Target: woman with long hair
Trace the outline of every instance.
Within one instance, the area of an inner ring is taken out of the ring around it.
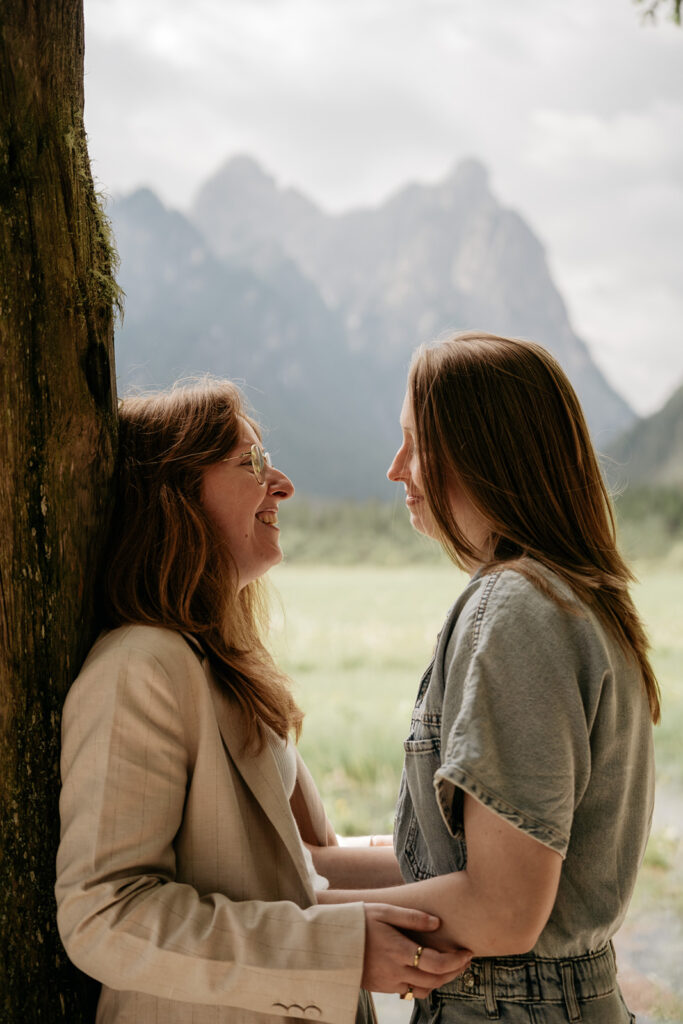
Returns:
[[[539,344],[469,332],[418,350],[412,362],[401,419],[404,440],[389,470],[389,479],[404,484],[411,522],[417,530],[439,540],[454,562],[471,577],[449,612],[419,689],[408,738],[394,834],[396,854],[406,886],[365,892],[362,897],[439,911],[445,939],[473,951],[468,971],[417,1003],[413,1023],[499,1020],[543,1024],[580,1021],[613,1024],[632,1020],[618,989],[612,938],[625,916],[647,840],[652,815],[654,782],[652,724],[660,715],[658,687],[648,657],[646,636],[628,590],[633,578],[618,551],[610,502],[577,397],[556,361]],[[323,850],[313,858],[337,889],[318,894],[321,902],[359,898],[353,887],[353,850]]]
[[[467,956],[428,950],[415,966],[416,943],[397,929],[434,930],[439,921],[427,913],[371,903],[334,907],[316,906],[316,890],[326,882],[315,871],[303,841],[314,847],[337,842],[318,794],[294,744],[303,720],[286,678],[264,647],[263,573],[281,560],[277,508],[294,493],[290,479],[272,465],[238,389],[229,381],[215,381],[121,402],[117,500],[101,589],[104,630],[67,696],[63,718],[61,837],[57,868],[58,926],[68,954],[78,967],[102,983],[97,1015],[98,1024],[234,1024],[252,1024],[292,1017],[346,1024],[373,1019],[372,1004],[360,988],[398,992],[406,983],[425,993],[464,968]],[[375,875],[400,884],[400,874],[390,862],[391,851],[377,851]]]

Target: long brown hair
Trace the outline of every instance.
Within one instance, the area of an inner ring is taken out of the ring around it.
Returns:
[[[469,331],[416,351],[410,368],[409,389],[414,414],[417,448],[425,493],[442,545],[455,563],[464,568],[477,555],[459,529],[447,496],[454,480],[490,526],[491,536],[484,571],[489,572],[503,565],[517,569],[549,596],[555,597],[537,566],[544,565],[564,580],[640,666],[653,722],[660,719],[659,689],[648,655],[649,643],[628,589],[634,578],[617,549],[615,523],[611,503],[578,399],[561,367],[545,349],[535,343]]]
[[[289,690],[289,680],[275,664],[262,642],[267,620],[267,603],[260,579],[239,590],[237,572],[225,545],[200,501],[203,470],[229,453],[238,440],[242,418],[259,430],[247,413],[240,390],[231,381],[206,379],[190,386],[176,386],[169,391],[124,399],[120,404],[120,420],[117,499],[100,590],[105,624],[112,627],[127,623],[155,624],[190,635],[197,641],[217,677],[241,708],[245,725],[245,748],[261,749],[264,739],[264,723],[284,739],[293,729],[298,739],[303,715]]]

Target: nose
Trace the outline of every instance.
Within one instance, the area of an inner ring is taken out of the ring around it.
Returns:
[[[269,494],[281,500],[286,500],[291,498],[294,493],[294,485],[287,475],[272,466],[267,468],[266,478],[266,482]]]
[[[401,482],[405,477],[405,467],[404,469],[405,460],[403,452],[405,446],[401,446],[397,452],[386,474],[389,480],[393,482]]]

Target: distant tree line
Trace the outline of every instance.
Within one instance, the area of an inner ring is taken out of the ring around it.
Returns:
[[[683,561],[683,489],[675,486],[631,486],[616,498],[615,504],[621,543],[626,554],[632,558],[668,558],[676,550],[677,561]]]
[[[402,502],[387,503],[376,500],[361,502],[298,498],[281,508],[282,544],[287,562],[294,564],[323,564],[338,565],[371,564],[391,566],[410,564],[448,564],[448,560],[436,542],[427,539],[413,530]],[[625,554],[631,559],[668,559],[675,552],[676,560],[683,559],[683,490],[675,487],[630,487],[617,497],[615,503],[620,542]]]

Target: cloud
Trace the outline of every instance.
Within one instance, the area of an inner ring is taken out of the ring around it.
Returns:
[[[584,176],[598,183],[609,182],[613,187],[622,188],[647,176],[678,183],[683,179],[683,103],[677,104],[669,100],[658,100],[645,109],[624,111],[610,117],[601,117],[589,111],[567,112],[560,110],[536,110],[532,117],[534,136],[526,161],[546,174],[551,174],[560,180],[576,173],[577,161],[581,161]]]
[[[539,188],[533,200],[533,220],[541,226],[546,238],[557,240],[550,253],[559,284],[567,297],[576,328],[586,337],[598,362],[643,413],[658,407],[683,376],[683,292],[680,286],[680,269],[683,253],[683,107],[668,100],[656,100],[646,108],[602,117],[589,112],[538,111],[533,119],[533,128],[523,162]]]
[[[630,0],[515,1],[415,0],[199,0],[86,0],[86,121],[97,176],[115,193],[147,182],[171,205],[187,206],[195,189],[226,157],[249,151],[285,184],[294,184],[332,211],[379,201],[410,180],[439,180],[463,155],[476,155],[489,165],[493,184],[502,201],[520,210],[543,240],[576,324],[613,380],[642,411],[652,408],[683,374],[682,301],[678,278],[683,230],[683,31],[665,23],[645,29]],[[652,354],[645,385],[638,365],[647,323],[653,323]]]

